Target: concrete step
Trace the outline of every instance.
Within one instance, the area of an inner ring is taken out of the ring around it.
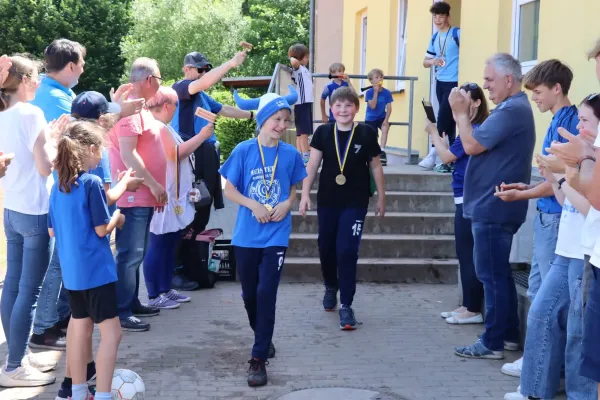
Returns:
[[[442,213],[453,213],[455,210],[455,206],[452,192],[422,192],[400,191],[388,191],[386,194],[386,212],[419,212]],[[312,210],[316,210],[317,206],[317,190],[312,190],[311,195]],[[369,211],[376,211],[377,193],[371,199],[369,203]],[[298,210],[299,205],[299,201],[294,204],[294,210]],[[301,197],[301,193],[297,193],[298,201]]]
[[[433,283],[456,284],[458,273],[458,261],[454,259],[439,260],[429,259],[401,258],[363,258],[358,260],[357,273],[357,280],[364,282],[401,283]],[[286,281],[301,282],[320,282],[322,279],[320,263],[318,258],[286,257],[282,279]]]
[[[360,247],[360,255],[364,258],[415,258],[442,259],[455,258],[455,247],[453,235],[409,235],[387,234],[363,234]],[[287,254],[291,257],[318,257],[317,234],[311,233],[292,233]]]
[[[388,167],[384,167],[386,191],[401,191],[424,192],[452,192],[451,185],[451,174],[445,174],[429,171],[425,171],[416,167],[411,168],[406,172],[407,168]],[[319,174],[318,173],[312,188],[318,189]],[[301,184],[297,185],[300,189]]]
[[[433,235],[453,235],[454,231],[454,213],[423,213],[401,212],[386,212],[385,218],[381,219],[375,216],[374,212],[368,212],[363,229],[364,234],[404,234]],[[318,233],[318,219],[316,211],[309,211],[304,218],[296,210],[292,215],[293,231],[299,233]]]

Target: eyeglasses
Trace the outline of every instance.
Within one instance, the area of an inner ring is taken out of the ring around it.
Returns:
[[[461,86],[461,90],[462,89],[469,91],[471,90],[475,90],[480,87],[475,83],[471,83],[467,82]]]
[[[212,68],[207,66],[206,67],[198,68],[197,67],[197,72],[200,73],[205,73],[211,71]]]
[[[158,84],[162,83],[163,79],[163,78],[152,75],[150,75],[149,78],[154,78],[160,83]]]

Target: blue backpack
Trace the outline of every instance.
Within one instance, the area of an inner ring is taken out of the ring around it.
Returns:
[[[458,47],[460,47],[459,29],[459,28],[454,27],[450,27],[450,29],[453,39]],[[439,32],[435,32],[433,36],[431,41],[431,45],[434,46],[436,38],[437,38]]]

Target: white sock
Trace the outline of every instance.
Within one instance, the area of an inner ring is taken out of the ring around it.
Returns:
[[[103,392],[96,392],[95,396],[94,397],[95,400],[111,400],[111,393]]]
[[[72,400],[85,400],[87,399],[88,391],[88,385],[84,383],[85,384],[73,384],[72,387]]]

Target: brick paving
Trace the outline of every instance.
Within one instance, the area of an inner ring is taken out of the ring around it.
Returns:
[[[358,287],[355,307],[358,319],[364,324],[355,332],[339,331],[337,313],[325,313],[320,307],[322,285],[283,283],[280,288],[274,342],[277,347],[277,356],[269,364],[270,381],[268,386],[258,389],[246,387],[245,373],[252,343],[252,337],[240,296],[240,289],[237,283],[219,283],[215,289],[192,293],[193,301],[177,310],[164,311],[161,316],[148,319],[153,329],[144,333],[125,333],[119,352],[118,367],[135,370],[145,380],[148,399],[269,399],[295,389],[338,386],[372,389],[400,399],[501,399],[505,393],[516,389],[519,380],[500,374],[501,361],[465,360],[453,355],[452,346],[471,343],[482,326],[449,326],[439,316],[439,312],[453,308],[457,301],[457,288],[451,285],[390,285],[362,284]],[[0,399],[54,399],[59,384],[55,384],[42,389],[0,389]],[[61,359],[57,375],[62,379],[64,367],[64,354],[51,351],[44,354]],[[506,353],[509,361],[516,359],[520,353]],[[4,359],[6,344],[1,344],[0,356]]]

